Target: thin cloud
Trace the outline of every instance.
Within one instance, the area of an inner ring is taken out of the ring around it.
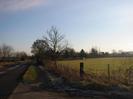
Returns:
[[[45,0],[0,0],[0,11],[15,11],[28,9],[33,7],[41,5],[43,2],[43,1],[47,1]]]

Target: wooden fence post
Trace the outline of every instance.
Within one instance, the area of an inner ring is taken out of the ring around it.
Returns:
[[[82,81],[84,77],[84,63],[82,62],[80,62],[80,77]]]
[[[108,63],[108,78],[109,82],[111,78],[110,75],[110,65]]]

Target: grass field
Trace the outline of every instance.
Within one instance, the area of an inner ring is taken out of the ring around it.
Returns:
[[[126,70],[127,69],[132,66],[133,66],[133,57],[119,57],[115,58],[90,58],[82,60],[70,60],[62,61],[58,61],[58,64],[63,64],[63,65],[74,69],[79,70],[80,64],[80,62],[84,62],[84,69],[86,73],[92,71],[90,72],[97,73],[103,73],[107,71],[107,67],[109,63],[110,67],[110,71]]]

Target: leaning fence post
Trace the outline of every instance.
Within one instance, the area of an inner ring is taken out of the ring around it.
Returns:
[[[108,64],[108,78],[109,82],[111,77],[110,76],[110,64]]]
[[[84,63],[82,62],[80,62],[80,79],[83,80],[84,74]]]

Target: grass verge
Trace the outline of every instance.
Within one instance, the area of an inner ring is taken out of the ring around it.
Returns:
[[[38,76],[38,74],[37,67],[33,66],[30,66],[26,72],[23,77],[23,81],[27,83],[32,83],[37,82]]]

